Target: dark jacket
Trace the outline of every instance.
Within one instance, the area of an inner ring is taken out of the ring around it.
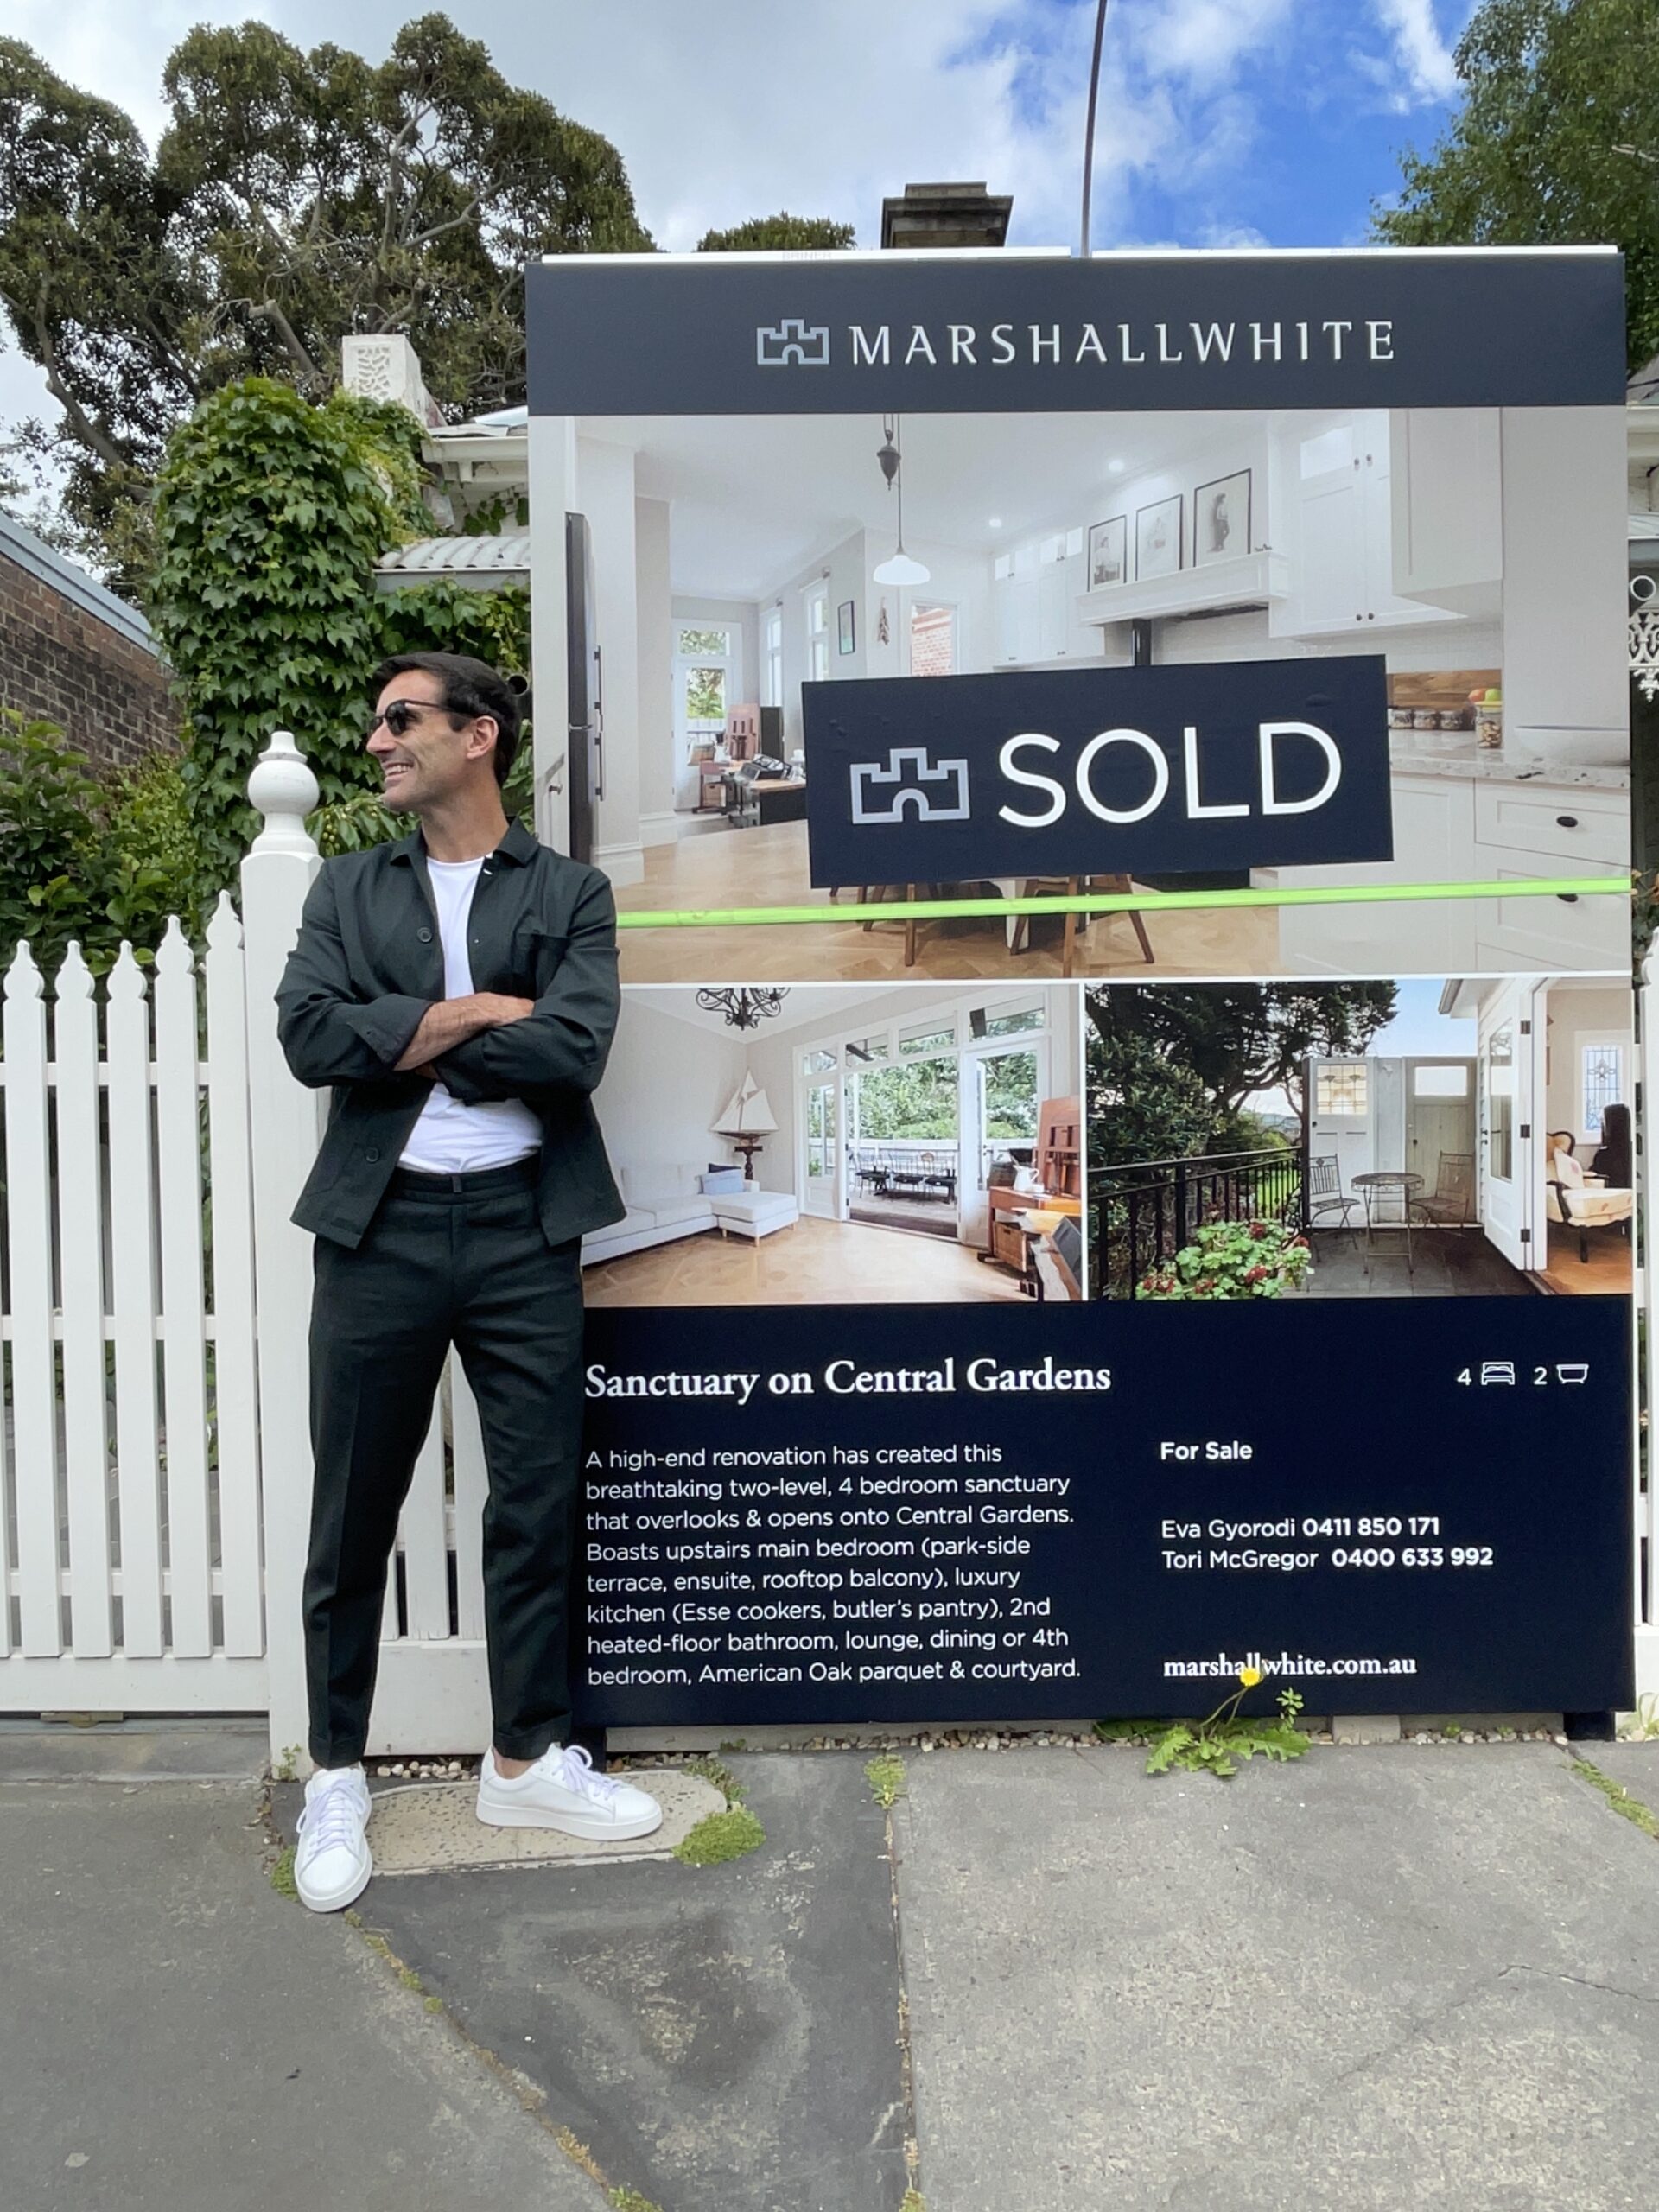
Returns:
[[[423,841],[418,830],[401,842],[327,860],[308,897],[298,938],[277,993],[280,1042],[299,1082],[334,1090],[328,1129],[293,1217],[299,1225],[351,1248],[360,1242],[431,1090],[426,1077],[394,1071],[429,1005],[444,997],[443,959]],[[465,1104],[519,1097],[538,1115],[545,1130],[538,1189],[541,1224],[550,1244],[618,1220],[624,1214],[590,1100],[608,1057],[619,1004],[614,904],[607,880],[597,871],[551,852],[514,821],[481,870],[470,910],[469,952],[474,989],[535,998],[534,1014],[467,1040],[433,1064],[453,1096]]]

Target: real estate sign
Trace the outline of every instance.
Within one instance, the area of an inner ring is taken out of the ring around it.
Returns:
[[[598,1103],[628,1214],[588,1241],[586,1713],[605,1724],[1066,1718],[1208,1711],[1248,1666],[1317,1713],[1607,1709],[1632,1695],[1630,1367],[1633,1174],[1621,280],[1616,255],[1591,251],[1274,255],[562,257],[530,271],[531,479],[542,830],[579,829],[618,890],[626,1006]]]

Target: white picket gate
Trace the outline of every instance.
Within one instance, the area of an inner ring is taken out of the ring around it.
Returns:
[[[276,734],[249,785],[264,825],[241,869],[241,918],[221,899],[200,967],[175,921],[148,974],[126,952],[101,986],[72,951],[50,991],[26,947],[5,975],[0,1040],[0,1345],[8,1421],[0,1436],[0,1713],[62,1709],[153,1713],[266,1712],[275,1751],[305,1740],[301,1599],[311,1478],[305,1387],[312,1241],[289,1217],[319,1142],[321,1101],[293,1082],[277,1045],[273,997],[318,858],[304,823],[317,787],[290,737]],[[480,1550],[486,1475],[476,1408],[453,1362],[401,1521],[398,1570],[388,1591],[372,1751],[454,1751],[482,1744],[489,1722]],[[1633,1465],[1638,1691],[1659,1693],[1659,1514],[1640,1447]],[[1659,1100],[1659,983],[1650,965],[1639,1000],[1644,1101]],[[1647,1404],[1659,1389],[1659,1268],[1641,1273]],[[1650,1260],[1659,1211],[1643,1145],[1641,1253]]]

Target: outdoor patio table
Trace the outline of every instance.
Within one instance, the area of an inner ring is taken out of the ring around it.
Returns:
[[[1423,1176],[1409,1171],[1388,1170],[1363,1172],[1351,1177],[1352,1188],[1363,1193],[1365,1206],[1368,1251],[1373,1247],[1373,1192],[1382,1194],[1394,1191],[1402,1196],[1406,1254],[1408,1273],[1414,1272],[1412,1249],[1410,1200],[1422,1186]]]

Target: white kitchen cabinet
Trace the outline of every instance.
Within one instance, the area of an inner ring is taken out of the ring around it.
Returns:
[[[1630,803],[1623,793],[1529,783],[1524,785],[1483,784],[1476,786],[1474,879],[1480,880],[1541,880],[1579,874],[1622,876],[1630,865]],[[1494,966],[1553,969],[1618,968],[1629,963],[1630,913],[1627,899],[1592,895],[1557,894],[1482,900],[1474,914],[1483,958]]]
[[[1627,898],[1555,893],[1479,901],[1477,919],[1480,965],[1567,973],[1586,969],[1629,970],[1630,957],[1630,910]],[[1522,856],[1510,856],[1505,864],[1495,865],[1492,849],[1482,848],[1478,855],[1481,880],[1521,882],[1560,877],[1563,868],[1533,856],[1525,865],[1516,864]]]
[[[1364,410],[1311,427],[1298,435],[1287,473],[1294,491],[1291,521],[1293,582],[1288,600],[1271,611],[1271,630],[1277,636],[1346,635],[1362,639],[1388,629],[1456,620],[1448,610],[1401,595],[1394,590],[1394,522],[1389,415],[1383,410]]]
[[[1045,662],[1065,656],[1068,594],[1067,563],[1060,559],[1046,563],[1039,569],[1038,582],[1038,659]]]
[[[1484,409],[1395,410],[1389,419],[1392,583],[1397,593],[1466,615],[1491,618],[1499,613],[1503,564],[1503,478],[1499,410]]]
[[[1506,729],[1625,730],[1628,727],[1627,550],[1621,517],[1626,495],[1624,428],[1620,409],[1560,408],[1503,410],[1503,672]]]
[[[1373,976],[1460,974],[1471,964],[1476,934],[1467,903],[1437,901],[1285,906],[1280,910],[1281,957],[1293,973]],[[1473,785],[1465,779],[1396,775],[1391,781],[1395,859],[1386,863],[1280,869],[1281,886],[1376,886],[1468,880],[1474,853]]]
[[[994,575],[991,589],[992,665],[1061,664],[1071,659],[1101,658],[1101,635],[1097,625],[1084,620],[1081,604],[1088,579],[1081,529],[1021,548],[1006,556],[1006,573]]]
[[[1629,917],[1627,902],[1613,898],[1519,895],[1510,898],[1286,907],[1280,913],[1281,957],[1292,973],[1438,976],[1531,969],[1554,973],[1618,967],[1629,961]],[[1391,779],[1395,859],[1376,866],[1281,869],[1283,886],[1535,881],[1580,874],[1618,874],[1628,862],[1628,800],[1623,793],[1564,785],[1397,774]]]
[[[991,594],[994,665],[1004,665],[1033,662],[1040,658],[1041,610],[1039,601],[1039,579],[1034,562],[1027,563],[1024,573],[1016,569],[1009,575],[994,580]]]

